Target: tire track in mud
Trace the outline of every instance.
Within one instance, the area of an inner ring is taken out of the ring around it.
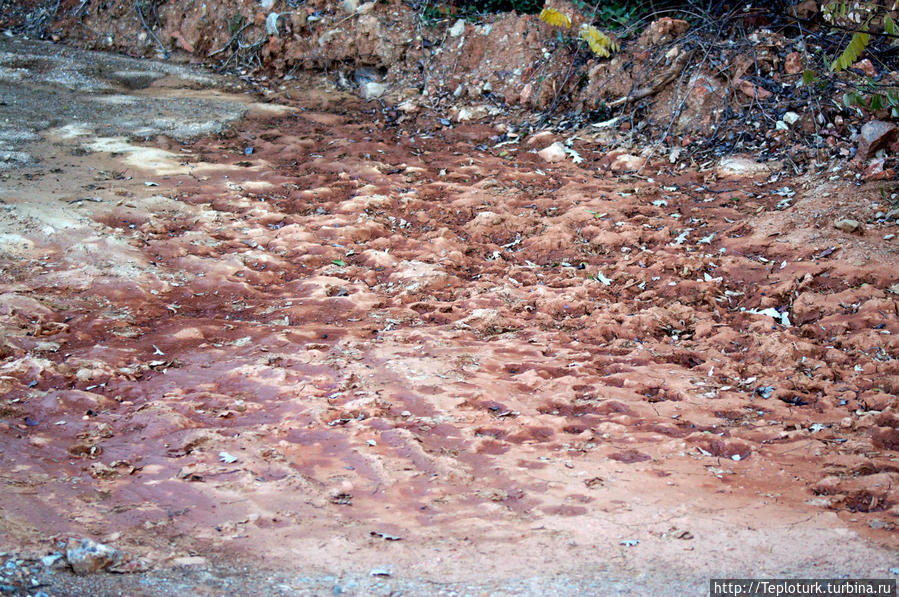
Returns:
[[[198,545],[250,554],[263,548],[283,559],[311,534],[383,532],[404,537],[520,537],[538,528],[589,547],[639,533],[663,562],[676,562],[682,552],[675,531],[711,531],[713,518],[752,527],[752,508],[762,508],[769,531],[810,517],[824,528],[845,525],[895,547],[897,340],[895,249],[873,232],[858,240],[821,227],[818,239],[805,236],[824,185],[813,181],[722,179],[696,172],[614,177],[603,169],[610,157],[598,155],[582,167],[545,164],[522,148],[508,158],[471,148],[497,134],[486,126],[468,125],[427,134],[361,122],[360,115],[308,111],[276,123],[162,149],[180,153],[182,171],[158,179],[159,187],[112,205],[88,206],[99,231],[119,242],[100,246],[112,265],[66,261],[66,240],[49,240],[29,264],[7,257],[0,312],[6,336],[2,357],[4,482],[30,488],[8,504],[7,535],[26,537],[29,529],[122,533],[135,549],[195,550]],[[789,212],[776,210],[788,182],[799,195]],[[132,258],[131,269],[121,269],[116,254]]]

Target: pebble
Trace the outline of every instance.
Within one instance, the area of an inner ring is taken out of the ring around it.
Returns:
[[[69,541],[66,547],[66,559],[76,574],[85,575],[102,570],[120,561],[123,555],[117,550],[88,538],[78,540],[74,539]]]
[[[630,171],[636,171],[642,168],[646,161],[645,159],[639,156],[628,154],[621,154],[616,156],[610,165],[610,169],[615,172]]]
[[[363,99],[370,100],[383,96],[387,89],[387,85],[373,81],[366,81],[359,85],[360,94]]]
[[[798,52],[791,52],[785,57],[784,66],[785,73],[793,75],[803,71],[802,56]]]
[[[555,142],[536,153],[544,160],[551,163],[563,161],[566,157],[566,153],[563,145],[559,142]]]
[[[529,147],[537,145],[541,145],[548,142],[552,142],[554,135],[553,131],[541,131],[528,137],[526,141],[525,140],[525,145]]]
[[[380,568],[375,568],[370,571],[370,576],[386,576],[388,577],[392,575],[392,567],[378,567]]]
[[[893,123],[876,120],[873,120],[863,125],[859,138],[858,148],[856,155],[858,160],[862,161],[866,160],[873,155],[876,151],[890,143],[892,139],[896,137],[897,126]]]
[[[449,35],[454,38],[461,36],[465,31],[465,21],[462,19],[458,19],[454,24],[448,31]]]
[[[55,563],[63,558],[63,555],[60,553],[55,553],[42,557],[40,560],[43,565],[47,567],[52,567]]]
[[[720,176],[750,176],[769,173],[770,169],[768,165],[756,161],[750,158],[735,156],[730,156],[721,159],[716,170]]]
[[[844,232],[851,233],[859,232],[860,233],[864,231],[862,224],[856,220],[848,218],[840,218],[834,221],[834,227]]]

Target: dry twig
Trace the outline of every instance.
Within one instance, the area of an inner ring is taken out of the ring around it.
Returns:
[[[134,5],[135,10],[137,13],[144,28],[152,38],[158,45],[163,53],[164,59],[169,59],[170,53],[154,33],[146,21],[139,4],[140,0],[135,0]]]

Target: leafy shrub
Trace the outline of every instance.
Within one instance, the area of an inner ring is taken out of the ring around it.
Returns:
[[[544,4],[544,0],[455,0],[454,4],[458,7],[463,14],[468,13],[472,13],[485,14],[516,11],[521,14],[535,14],[540,12]]]
[[[579,39],[585,41],[593,52],[597,55],[603,57],[609,57],[611,53],[619,50],[619,46],[614,42],[604,33],[592,25],[582,24],[579,30],[578,35]],[[570,28],[571,24],[571,20],[569,16],[554,9],[550,8],[544,8],[540,13],[539,18],[545,22],[551,25],[562,28]]]

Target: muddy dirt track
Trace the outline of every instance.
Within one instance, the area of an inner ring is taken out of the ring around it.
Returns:
[[[42,573],[51,594],[255,594],[590,594],[701,594],[715,576],[896,577],[899,316],[897,312],[896,214],[878,186],[856,186],[839,170],[797,179],[776,170],[734,177],[726,168],[672,171],[666,159],[652,161],[639,177],[610,171],[613,159],[584,132],[572,145],[585,161],[547,164],[523,136],[516,142],[493,123],[442,127],[434,116],[395,126],[376,103],[298,83],[266,108],[248,95],[229,95],[170,74],[91,90],[81,100],[150,107],[134,127],[163,122],[165,101],[188,98],[197,116],[215,121],[218,100],[246,118],[222,134],[188,140],[167,129],[129,136],[88,122],[87,113],[121,124],[120,112],[92,111],[68,120],[64,111],[6,130],[4,142],[16,145],[0,180],[0,354],[1,549],[27,558],[55,552],[68,537],[92,537],[126,552],[138,574],[71,577],[62,569]],[[852,234],[833,228],[836,217],[856,217],[865,229]],[[33,92],[34,78],[8,84]],[[7,68],[40,69],[39,61]]]

